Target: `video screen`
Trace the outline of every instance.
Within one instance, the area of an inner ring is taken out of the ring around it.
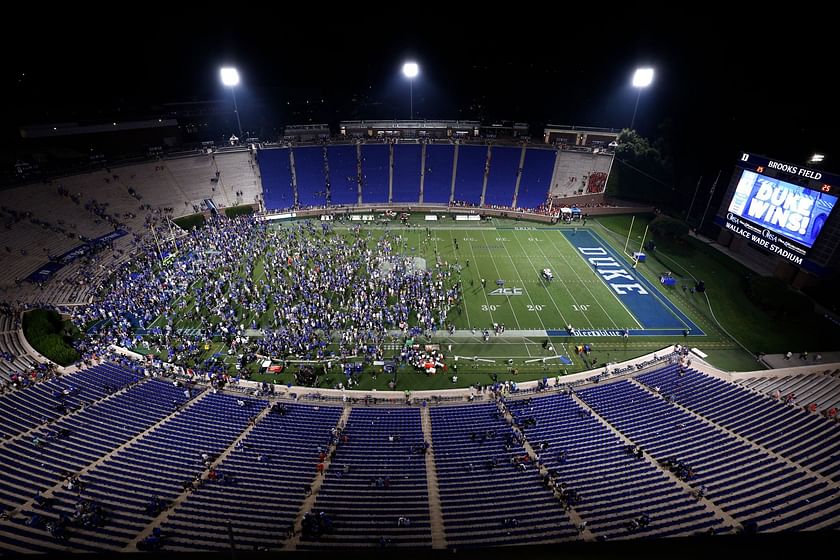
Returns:
[[[762,175],[752,171],[744,170],[742,174],[729,206],[728,210],[746,220],[780,235],[796,241],[810,249],[818,236],[837,200],[835,196]]]

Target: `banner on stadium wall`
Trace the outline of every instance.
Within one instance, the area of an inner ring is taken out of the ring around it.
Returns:
[[[321,221],[330,221],[334,220],[334,216],[330,214],[324,214],[320,216]]]
[[[72,249],[55,259],[45,264],[27,277],[27,281],[35,283],[44,282],[61,269],[70,264],[79,258],[91,252],[98,247],[109,243],[128,234],[126,230],[118,229],[107,234],[91,240],[79,246]]]
[[[436,215],[426,215],[425,218],[426,221],[436,221],[438,220],[438,216]]]
[[[455,220],[458,221],[480,221],[482,216],[473,214],[469,215],[461,214],[459,214],[455,216]]]
[[[350,216],[350,220],[353,221],[373,221],[375,216],[371,215],[360,215],[354,214]]]

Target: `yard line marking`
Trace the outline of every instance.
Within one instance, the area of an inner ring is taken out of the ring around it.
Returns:
[[[575,305],[580,305],[579,298],[575,297],[575,296],[565,282],[558,278],[558,279],[570,296]],[[591,328],[595,328],[593,324],[586,313],[584,313],[583,316]],[[543,256],[547,261],[552,261],[544,252],[539,244],[537,244],[538,248]],[[561,250],[558,250],[566,265],[568,268],[568,263],[565,259],[565,256],[563,255]],[[564,330],[568,324],[564,318]],[[552,241],[552,245],[556,250],[557,248]],[[549,237],[548,232],[546,232],[547,237]],[[547,286],[545,290],[548,290]]]
[[[459,304],[463,306],[465,311],[468,324],[471,325],[468,309],[464,295],[464,288],[463,284],[462,277],[459,270],[458,281],[461,285],[461,291]],[[437,236],[435,236],[435,245],[436,255],[439,254],[438,249],[438,245]],[[453,243],[453,254],[457,260],[458,259]],[[443,230],[446,231],[448,235],[450,230]],[[460,268],[460,263],[458,265]]]
[[[548,287],[544,285],[544,288],[549,296],[562,321],[564,326],[568,324],[565,318],[555,300],[548,289]],[[526,257],[529,262],[534,270],[536,274],[539,274],[539,270],[534,266],[530,258],[526,254]],[[524,248],[522,244],[519,240],[515,235],[517,242],[520,246],[524,256]]]
[[[484,298],[487,305],[487,308],[490,315],[491,322],[495,322],[493,318],[492,311],[490,311],[490,303],[486,293],[483,288],[479,288],[483,293]],[[470,246],[470,251],[476,266],[476,270],[478,270],[477,259],[474,250],[472,246],[472,241],[466,241]],[[473,328],[473,325],[470,325],[470,328]],[[479,270],[479,278],[480,276],[480,272]]]
[[[520,281],[524,285],[524,281],[520,273],[519,275],[519,270],[514,261],[507,248],[506,244],[502,241],[502,245],[505,249],[505,251]],[[534,312],[537,316],[544,331],[546,329],[546,325],[542,320],[538,312],[535,310]],[[535,305],[533,300],[530,295],[531,294],[526,290],[526,294],[532,306]],[[515,233],[512,237],[516,237]]]
[[[514,307],[508,296],[508,303],[513,314],[514,319],[517,324],[517,329],[523,329],[516,315]],[[494,269],[496,270],[497,278],[500,278],[501,275],[495,262],[495,260],[490,252],[491,261],[493,262]],[[486,238],[483,231],[482,233],[482,238],[485,242],[487,244]]]

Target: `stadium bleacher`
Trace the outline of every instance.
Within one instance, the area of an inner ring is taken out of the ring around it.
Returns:
[[[559,198],[589,193],[590,178],[594,174],[601,173],[606,174],[609,170],[612,160],[612,156],[589,152],[582,152],[560,150],[554,164],[553,176],[550,191],[550,197]]]
[[[555,150],[528,147],[526,151],[525,163],[521,175],[520,183],[517,195],[516,206],[520,208],[535,208],[545,203],[550,188],[554,166],[557,155]]]
[[[85,528],[73,528],[78,537],[64,547],[77,551],[119,550],[128,545],[155,516],[155,512],[149,512],[147,506],[155,497],[168,505],[182,492],[184,481],[192,481],[205,470],[203,455],[218,456],[239,434],[246,426],[250,412],[247,407],[237,406],[237,399],[229,395],[202,393],[180,413],[105,457],[80,477],[86,498],[102,504],[106,520],[103,527]],[[61,489],[53,492],[56,502],[48,508],[36,507],[27,510],[14,524],[20,533],[38,534],[39,529],[24,522],[35,513],[46,519],[57,519],[59,511],[72,512],[78,499],[74,492]],[[258,402],[248,400],[254,407]],[[70,466],[63,464],[58,468]]]
[[[453,172],[455,176],[454,200],[473,205],[480,205],[486,171],[487,181],[485,205],[511,208],[516,195],[519,208],[536,208],[546,202],[559,151],[552,148],[489,146],[483,145],[401,142],[384,144],[302,146],[293,149],[294,170],[298,185],[296,194],[292,188],[292,170],[288,148],[261,149],[259,159],[267,209],[282,210],[291,208],[296,198],[301,207],[322,206],[326,201],[325,170],[328,169],[330,204],[338,206],[358,204],[358,165],[362,171],[362,202],[366,204],[388,202],[403,203],[420,203],[420,168],[424,168],[422,202],[428,204],[449,204],[453,199]],[[570,159],[585,154],[563,154]],[[522,180],[517,192],[516,186],[518,175]],[[520,168],[523,149],[526,157]],[[327,160],[322,159],[326,148]]]
[[[458,548],[518,544],[554,543],[578,538],[578,532],[552,493],[542,485],[539,473],[534,465],[528,464],[524,469],[511,463],[510,457],[526,455],[524,447],[517,442],[509,442],[510,429],[499,415],[495,404],[444,407],[431,410],[433,444],[447,546]]]
[[[0,383],[6,384],[11,382],[12,374],[23,374],[29,371],[39,363],[34,357],[29,354],[21,339],[20,322],[17,314],[0,312]]]
[[[78,408],[84,404],[89,404],[106,396],[105,385],[119,388],[139,380],[137,374],[121,368],[117,368],[106,364],[84,370],[72,376],[63,377],[32,385],[24,389],[16,391],[0,399],[0,410],[4,414],[5,422],[0,428],[0,434],[6,437],[12,437],[61,416],[64,410],[70,410]]]
[[[810,527],[817,514],[840,506],[840,494],[830,481],[800,467],[763,447],[752,445],[743,438],[723,431],[717,426],[669,402],[659,394],[630,381],[622,381],[578,392],[583,401],[662,465],[678,462],[687,474],[686,481],[696,490],[706,486],[708,498],[741,523],[756,524],[759,530],[768,530],[797,523],[798,529]]]
[[[806,374],[778,377],[755,377],[740,379],[736,382],[743,386],[766,395],[778,394],[780,398],[792,393],[799,404],[806,406],[815,403],[818,411],[826,411],[832,408],[840,408],[840,370],[827,370],[822,373]]]
[[[393,189],[392,202],[397,203],[401,202],[418,203],[420,196],[420,181],[422,146],[418,144],[392,144],[393,156]]]
[[[487,184],[484,203],[488,205],[512,206],[517,178],[520,173],[520,159],[524,148],[495,146],[491,148],[490,163],[490,171],[487,178]]]
[[[637,379],[649,386],[659,386],[661,391],[673,396],[676,402],[698,414],[705,417],[743,437],[828,477],[840,483],[840,433],[834,424],[816,414],[807,412],[804,407],[787,405],[766,396],[744,390],[737,385],[689,369],[680,377],[677,365],[662,370],[641,376]]]
[[[298,204],[305,207],[312,206],[324,206],[326,202],[325,157],[325,148],[320,146],[294,148],[294,175],[296,179]]]
[[[436,144],[428,144],[426,148],[423,201],[425,203],[437,203],[448,204],[451,200],[453,165],[455,151],[453,146]]]
[[[332,520],[333,530],[316,537],[303,538],[300,548],[331,548],[370,547],[377,546],[381,538],[387,538],[392,546],[417,548],[430,547],[431,543],[427,484],[424,461],[421,454],[410,452],[413,446],[422,446],[424,442],[419,411],[415,408],[377,409],[354,408],[350,414],[345,431],[348,441],[337,448],[314,505],[314,512],[325,512]],[[409,526],[398,526],[399,517],[409,518]],[[307,468],[314,471],[314,461]]]
[[[521,420],[527,417],[533,418],[537,424],[525,428],[525,434],[535,446],[539,442],[548,444],[542,458],[548,468],[557,470],[562,481],[582,495],[581,502],[573,507],[594,534],[604,535],[610,539],[648,535],[667,536],[691,535],[710,528],[719,533],[732,529],[711,511],[696,501],[692,495],[652,464],[628,452],[627,445],[567,395],[556,395],[551,397],[514,402],[510,407],[513,414]],[[627,523],[645,513],[651,517],[650,525],[631,532],[627,528]]]
[[[329,147],[327,151],[329,166],[331,205],[354,205],[358,203],[358,183],[357,150],[356,145],[338,145]]]
[[[427,411],[413,407],[336,407],[289,403],[270,407],[266,400],[193,388],[188,395],[171,381],[143,378],[140,367],[105,363],[0,397],[5,419],[0,458],[6,476],[0,486],[0,500],[8,518],[0,521],[0,550],[23,552],[128,550],[159,530],[164,548],[178,551],[227,550],[232,536],[237,546],[265,550],[391,546],[428,549],[433,543],[432,494],[440,496],[440,535],[449,548],[546,543],[585,539],[616,539],[729,533],[751,525],[760,531],[827,528],[840,524],[836,463],[837,424],[726,381],[691,370],[682,376],[672,365],[641,373],[633,380],[611,380],[566,392],[507,399],[504,407],[494,403],[436,406]],[[307,514],[329,519],[322,533],[293,533]],[[430,440],[426,439],[420,418],[428,412]],[[327,465],[324,476],[316,472],[319,461]],[[64,524],[67,541],[55,527]]]
[[[459,145],[456,177],[455,181],[454,200],[468,204],[477,205],[481,204],[484,181],[487,169],[486,163],[488,147],[484,146]]]
[[[361,151],[362,183],[362,202],[366,204],[375,203],[385,203],[389,202],[390,183],[389,185],[390,151],[388,145],[376,144],[363,144]]]
[[[191,493],[178,509],[161,527],[169,537],[167,547],[176,550],[224,550],[230,547],[229,532],[217,530],[220,522],[230,523],[231,533],[237,545],[250,549],[256,547],[279,548],[286,537],[286,529],[292,526],[316,474],[313,467],[319,446],[326,448],[329,443],[330,432],[336,425],[342,409],[334,407],[317,407],[289,404],[284,415],[268,414],[217,469],[226,479],[221,481],[210,481]]]
[[[290,148],[272,148],[258,151],[257,159],[259,163],[259,167],[262,172],[262,182],[264,203],[266,208],[276,210],[292,208],[295,204],[295,195],[292,181],[291,166],[289,154]]]

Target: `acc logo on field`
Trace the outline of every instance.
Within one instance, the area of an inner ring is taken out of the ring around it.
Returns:
[[[499,288],[490,292],[488,295],[515,296],[523,295],[523,288]]]

